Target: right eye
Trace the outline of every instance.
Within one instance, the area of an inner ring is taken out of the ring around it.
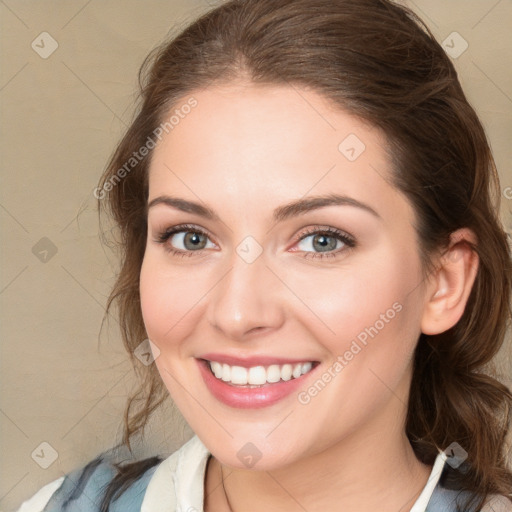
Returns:
[[[206,247],[209,235],[202,229],[192,225],[180,225],[169,228],[158,235],[155,241],[164,245],[165,250],[175,255],[184,256],[191,256],[195,253],[201,253]],[[212,242],[214,248],[215,246]]]

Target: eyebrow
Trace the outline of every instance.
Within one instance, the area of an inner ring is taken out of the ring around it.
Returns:
[[[311,196],[294,201],[276,208],[273,212],[273,222],[281,222],[290,218],[308,213],[314,210],[330,206],[350,206],[359,208],[369,213],[378,218],[382,217],[372,208],[368,205],[350,197],[336,194],[318,196]],[[197,215],[213,221],[220,221],[220,217],[210,208],[201,204],[181,198],[164,195],[155,198],[148,203],[148,210],[159,204],[164,204],[184,212]]]

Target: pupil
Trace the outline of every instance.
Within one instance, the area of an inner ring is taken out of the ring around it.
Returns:
[[[185,242],[191,242],[195,249],[196,248],[197,250],[199,244],[201,243],[201,239],[200,241],[201,235],[198,233],[188,233],[185,238]]]
[[[335,249],[336,244],[336,240],[332,237],[331,237],[324,235],[317,235],[314,240],[316,241],[321,240],[320,244],[321,248],[326,249]],[[330,244],[326,241],[330,238],[331,238],[332,242]]]

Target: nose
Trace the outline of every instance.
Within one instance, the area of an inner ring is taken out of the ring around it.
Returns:
[[[277,329],[283,324],[285,318],[284,297],[285,290],[279,279],[268,266],[263,252],[254,261],[249,262],[234,251],[229,267],[211,293],[208,308],[208,319],[210,324],[223,338],[238,341],[248,340],[257,333],[261,334]]]

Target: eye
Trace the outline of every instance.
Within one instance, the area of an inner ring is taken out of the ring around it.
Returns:
[[[304,258],[333,258],[350,249],[355,247],[356,243],[354,237],[335,228],[315,226],[306,232],[299,235],[298,246],[301,251],[305,251]]]
[[[213,243],[208,247],[207,246],[209,235],[202,229],[192,225],[177,225],[159,234],[155,240],[155,242],[163,244],[166,250],[174,255],[183,256],[192,256],[206,248],[215,247]]]

